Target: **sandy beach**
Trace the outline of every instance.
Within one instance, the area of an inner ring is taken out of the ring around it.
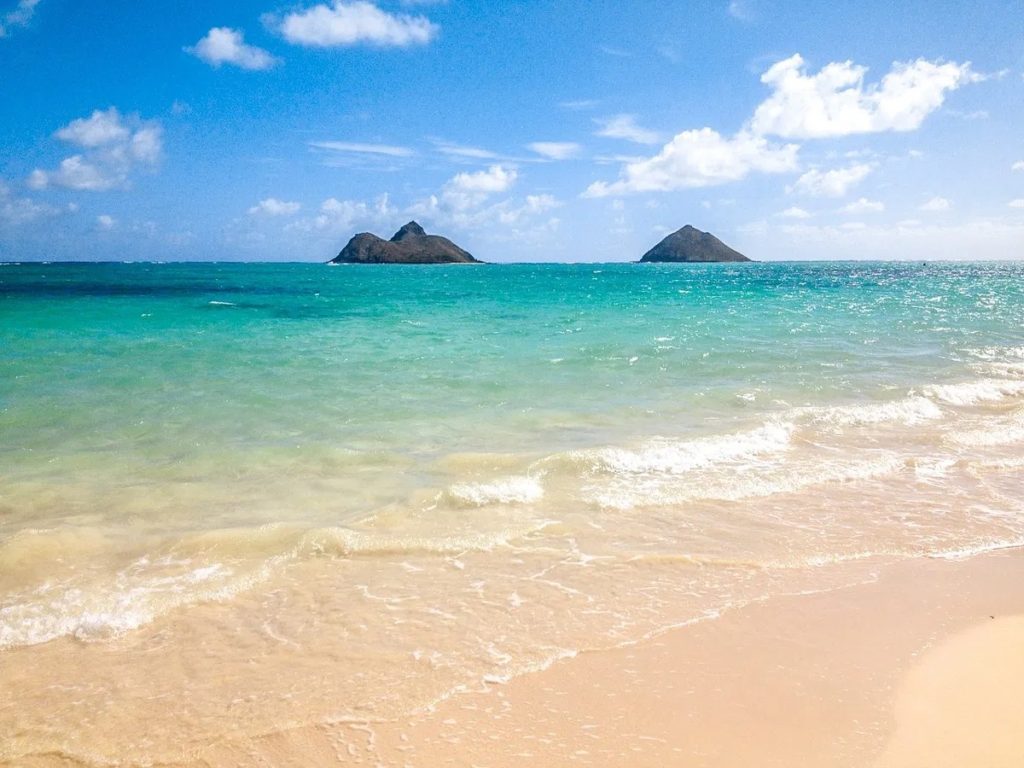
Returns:
[[[832,767],[929,768],[960,766],[1012,767],[1024,763],[1024,582],[1024,552],[1005,551],[962,560],[921,559],[880,566],[868,582],[827,592],[778,597],[617,650],[584,654],[508,683],[454,696],[429,713],[408,720],[372,724],[348,723],[296,729],[242,742],[216,745],[196,756],[195,765],[307,765],[332,763],[397,766],[700,766],[704,768],[811,765]]]
[[[290,0],[286,2],[119,3],[0,0],[0,768],[1024,768],[1024,0],[950,0],[940,3],[685,2],[462,2],[458,0]]]

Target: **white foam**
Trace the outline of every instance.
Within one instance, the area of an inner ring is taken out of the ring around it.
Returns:
[[[983,360],[995,361],[1000,360],[1011,360],[1013,359],[1024,360],[1024,345],[1013,347],[988,347],[964,350],[969,354]]]
[[[941,408],[931,400],[922,396],[912,396],[899,400],[871,404],[797,409],[798,413],[809,415],[813,422],[837,427],[883,424],[891,423],[910,426],[933,420],[941,419],[943,415]]]
[[[436,536],[367,531],[341,527],[312,529],[303,535],[294,553],[300,557],[324,555],[347,557],[367,557],[389,555],[423,554],[456,557],[471,551],[482,552],[505,546],[518,539],[537,532],[551,525],[551,521],[533,519],[486,532],[441,534]]]
[[[173,562],[166,559],[153,562],[144,557],[105,581],[83,581],[60,584],[48,583],[8,597],[7,604],[0,609],[0,648],[40,644],[68,635],[83,641],[100,640],[119,636],[148,624],[173,609],[194,603],[227,600],[265,578],[269,572],[270,563],[254,572],[238,573],[220,562],[192,567],[187,561]],[[168,569],[178,565],[178,573],[168,573]]]
[[[947,439],[958,445],[972,447],[988,447],[1008,445],[1024,441],[1024,410],[1015,412],[1009,419],[999,421],[986,428],[962,431],[949,435]]]
[[[955,406],[969,406],[984,402],[991,402],[1024,395],[1024,380],[1000,379],[983,379],[952,384],[927,386],[923,391],[925,395],[942,401]]]
[[[738,462],[781,453],[789,449],[794,426],[785,422],[774,422],[750,431],[685,440],[662,438],[654,438],[635,450],[614,447],[570,453],[573,459],[590,465],[592,469],[617,474],[683,474],[698,469],[730,462]]]
[[[867,460],[786,463],[779,462],[763,467],[737,467],[696,473],[686,476],[613,477],[610,481],[592,483],[584,489],[585,499],[605,509],[629,510],[653,506],[669,506],[700,500],[740,501],[799,491],[811,486],[867,480],[892,474],[906,468],[906,460],[895,454]]]
[[[928,557],[936,559],[955,560],[960,560],[969,558],[980,554],[1011,549],[1024,548],[1024,539],[1015,541],[986,543],[973,546],[933,553],[929,553]]]
[[[544,496],[544,490],[540,481],[534,477],[524,476],[514,476],[481,483],[461,483],[450,486],[447,490],[448,495],[457,502],[477,506],[484,506],[494,504],[529,504],[537,502]]]

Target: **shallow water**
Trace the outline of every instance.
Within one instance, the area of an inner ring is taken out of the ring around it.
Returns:
[[[94,763],[178,761],[209,743],[309,723],[396,717],[485,680],[501,680],[586,649],[615,646],[770,595],[847,583],[858,566],[889,557],[951,556],[1024,543],[1024,266],[1013,264],[816,264],[378,267],[303,265],[28,265],[0,266],[0,681],[18,696],[0,701],[0,759],[47,752]]]

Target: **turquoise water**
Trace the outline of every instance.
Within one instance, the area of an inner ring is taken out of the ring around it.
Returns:
[[[423,705],[476,679],[508,677],[585,649],[613,646],[782,590],[827,586],[852,577],[843,564],[917,556],[948,557],[1024,543],[1024,264],[815,263],[714,265],[528,265],[425,267],[232,264],[29,264],[0,266],[0,675],[64,666],[96,671],[83,681],[77,706],[129,712],[145,705],[106,680],[137,673],[136,688],[157,701],[162,686],[210,705],[189,722],[189,733],[209,738],[241,726],[218,709],[234,695],[223,670],[234,669],[264,703],[241,718],[254,731],[276,727],[282,671],[297,685],[308,674],[304,717],[373,716]],[[56,748],[45,734],[61,731],[69,755],[98,737],[50,698],[59,687],[45,673],[26,673],[25,707],[0,714],[0,725],[27,735],[0,757]],[[135,760],[172,760],[184,736],[170,731]],[[115,667],[103,649],[140,653],[130,672]],[[116,745],[120,722],[112,717],[94,726]],[[237,667],[239,644],[261,665]],[[171,676],[183,658],[191,674]]]
[[[420,463],[454,451],[550,451],[665,431],[675,434],[715,432],[783,403],[791,405],[872,401],[909,388],[965,376],[978,349],[1020,345],[1024,297],[1024,270],[1017,264],[918,265],[834,264],[500,266],[379,269],[314,265],[165,265],[135,264],[7,266],[0,273],[0,397],[6,476],[39,472],[49,459],[96,464],[112,459],[130,473],[181,472],[230,452],[237,471],[255,471],[267,457],[301,467],[343,451]]]

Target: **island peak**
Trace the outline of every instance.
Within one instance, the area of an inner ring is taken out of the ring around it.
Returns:
[[[422,226],[413,220],[402,226],[392,237],[390,242],[400,242],[411,237],[419,237],[426,236],[426,233]]]
[[[689,263],[725,262],[748,262],[749,258],[726,245],[713,235],[688,224],[667,236],[642,256],[640,262],[666,262]]]
[[[371,233],[361,233],[354,235],[338,255],[328,263],[335,264],[348,263],[375,264],[435,264],[458,263],[481,263],[470,254],[445,237],[427,234],[421,225],[414,221],[410,221],[399,229],[389,241]]]

